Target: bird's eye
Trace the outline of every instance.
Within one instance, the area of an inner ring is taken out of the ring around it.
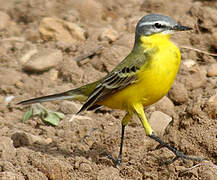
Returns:
[[[154,26],[157,28],[161,28],[163,26],[159,23],[155,23]]]

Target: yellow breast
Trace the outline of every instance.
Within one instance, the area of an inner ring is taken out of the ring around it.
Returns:
[[[102,101],[100,104],[107,106],[111,108],[122,109],[129,109],[133,104],[137,103],[141,103],[145,106],[151,105],[157,101],[161,98],[168,92],[172,85],[174,81],[179,68],[180,64],[181,57],[179,49],[169,40],[169,35],[164,35],[158,34],[151,37],[141,37],[141,40],[146,50],[154,48],[158,49],[151,55],[148,63],[144,64],[141,68],[138,73],[137,80],[134,84],[130,85],[122,90],[117,92],[111,96]]]

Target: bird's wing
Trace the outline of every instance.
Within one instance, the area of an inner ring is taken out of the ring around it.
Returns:
[[[130,70],[129,73],[124,73],[121,71],[116,71],[112,73],[105,77],[102,81],[94,90],[82,107],[78,113],[90,108],[93,105],[99,101],[112,94],[124,88],[130,84],[134,83],[137,78],[136,73],[131,71],[131,69],[125,68],[124,67],[123,71],[128,70]]]
[[[98,102],[109,96],[133,83],[137,80],[137,73],[141,68],[146,58],[145,59],[143,55],[143,58],[137,59],[131,59],[133,58],[128,56],[125,60],[121,63],[103,79],[102,80],[96,87],[88,98],[87,100],[79,111],[78,114],[83,111],[89,109]]]

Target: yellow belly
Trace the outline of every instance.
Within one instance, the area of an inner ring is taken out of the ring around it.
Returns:
[[[148,66],[144,65],[138,73],[138,77],[136,82],[108,97],[99,103],[111,108],[120,109],[130,109],[133,104],[142,103],[144,107],[153,104],[161,98],[168,92],[172,85],[174,81],[179,68],[180,62],[181,57],[179,49],[172,43],[168,46],[164,47],[160,47],[156,54],[153,55]]]

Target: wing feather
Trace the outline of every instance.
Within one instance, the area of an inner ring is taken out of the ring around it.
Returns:
[[[91,107],[97,105],[97,102],[101,101],[105,98],[117,92],[118,91],[123,89],[129,85],[135,83],[138,77],[137,78],[138,71],[140,71],[142,66],[149,66],[150,60],[151,59],[153,54],[155,54],[158,50],[157,48],[147,49],[146,49],[142,47],[137,47],[137,50],[132,51],[120,64],[103,79],[101,81],[98,85],[93,91],[92,93],[79,111],[78,113],[88,109],[91,109]]]
[[[137,78],[136,73],[135,71],[124,72],[121,70],[119,70],[107,75],[102,81],[95,89],[93,92],[89,97],[85,103],[82,107],[77,114],[78,114],[83,111],[88,109],[95,104],[109,95],[110,95],[124,88],[130,84],[134,83]]]

